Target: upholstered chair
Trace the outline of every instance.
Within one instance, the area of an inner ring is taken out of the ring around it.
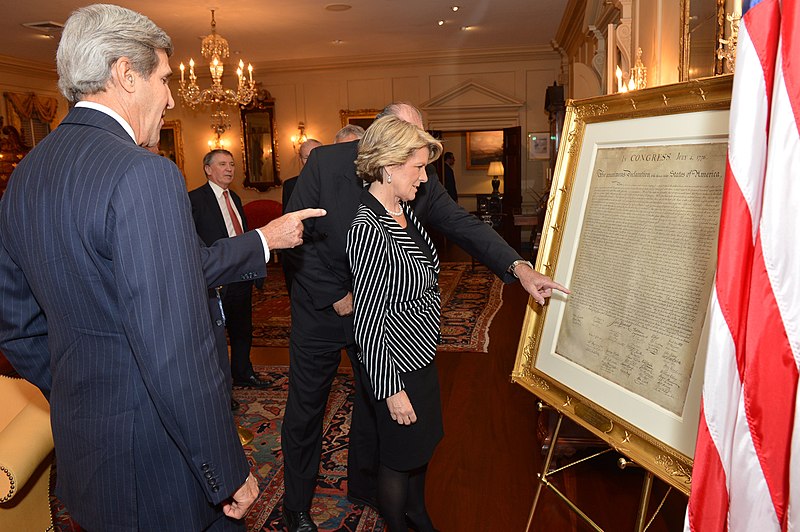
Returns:
[[[45,531],[53,527],[49,498],[51,465],[53,461],[53,441],[51,429],[49,404],[38,389],[26,380],[0,375],[0,395],[2,406],[0,410],[0,530],[29,531]]]

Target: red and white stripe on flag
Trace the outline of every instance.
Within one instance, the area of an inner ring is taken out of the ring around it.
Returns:
[[[728,162],[723,195],[718,256],[700,422],[689,505],[686,518],[687,531],[800,531],[800,409],[796,408],[800,346],[800,170],[800,62],[800,7],[800,0],[745,0],[740,26],[731,110]]]

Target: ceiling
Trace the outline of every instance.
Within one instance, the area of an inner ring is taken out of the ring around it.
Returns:
[[[200,63],[200,39],[210,32],[210,9],[216,8],[217,32],[229,41],[232,56],[252,63],[256,67],[276,62],[328,61],[412,53],[507,48],[548,47],[558,28],[568,0],[210,0],[206,3],[186,0],[124,0],[117,3],[145,14],[170,35],[174,44],[173,67],[192,56]],[[26,0],[6,8],[0,21],[0,55],[53,65],[58,39],[58,32],[52,38],[23,27],[23,23],[50,21],[63,23],[74,9],[87,3],[73,0]],[[335,12],[325,8],[335,3],[349,5],[350,9]],[[452,11],[452,5],[459,5],[459,11]]]

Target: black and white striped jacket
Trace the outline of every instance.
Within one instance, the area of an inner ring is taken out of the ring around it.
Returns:
[[[407,204],[402,205],[408,223],[414,225],[432,251],[432,260],[420,250],[417,244],[366,189],[362,196],[362,200],[347,236],[347,252],[353,276],[355,337],[359,348],[358,356],[368,372],[376,399],[381,400],[397,393],[404,388],[400,373],[420,369],[433,362],[439,337],[441,300],[438,282],[440,267],[438,256],[428,235]]]

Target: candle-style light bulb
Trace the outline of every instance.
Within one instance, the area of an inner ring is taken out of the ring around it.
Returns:
[[[181,83],[184,83],[184,77],[185,67],[183,63],[181,62],[179,66],[179,68],[181,72]]]
[[[252,64],[248,64],[249,80],[250,82],[254,81],[252,79],[252,75],[253,69]]]

